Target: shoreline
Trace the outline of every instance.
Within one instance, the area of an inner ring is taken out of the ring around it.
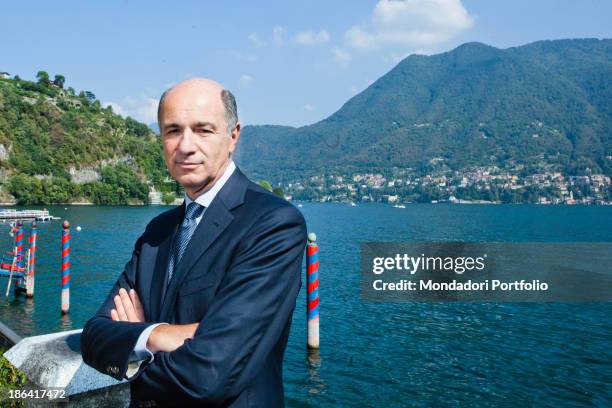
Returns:
[[[402,205],[492,205],[523,205],[546,206],[564,207],[581,206],[599,206],[603,207],[612,205],[612,202],[600,204],[590,203],[576,203],[572,204],[562,203],[557,204],[547,203],[510,203],[478,201],[454,202],[436,202],[435,203],[427,202],[420,203],[418,202],[402,203]],[[110,207],[133,206],[149,206],[153,207],[176,206],[182,205],[182,200],[178,203],[176,202],[168,204],[148,204],[141,203],[115,204],[97,204],[90,202],[57,203],[47,204],[38,203],[34,204],[20,204],[8,202],[0,202],[0,207],[14,207],[18,206],[22,207],[35,206],[93,206]],[[322,204],[324,203],[353,205],[345,201],[317,201],[295,200],[297,201],[286,200],[293,204],[314,203]],[[367,204],[379,204],[393,207],[398,204],[394,204],[383,202],[357,202],[356,205]]]

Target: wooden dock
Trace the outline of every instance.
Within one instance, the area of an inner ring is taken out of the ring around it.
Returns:
[[[50,221],[56,219],[61,219],[58,217],[54,217],[50,215],[48,210],[45,209],[41,210],[22,210],[6,209],[2,209],[0,212],[0,222],[10,222],[22,220]]]

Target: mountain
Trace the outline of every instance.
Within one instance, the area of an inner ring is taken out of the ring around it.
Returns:
[[[612,175],[612,40],[577,39],[569,40],[541,41],[518,47],[500,49],[480,43],[466,43],[449,52],[431,56],[411,55],[362,92],[349,100],[334,114],[315,124],[298,128],[278,126],[248,126],[244,128],[236,155],[237,161],[251,174],[276,181],[317,174],[323,171],[345,173],[358,170],[400,167],[425,168],[432,159],[441,161],[451,169],[490,165],[499,166],[522,165],[533,171],[543,167],[568,174],[580,174],[587,171]]]
[[[130,118],[124,118],[114,113],[110,107],[103,108],[93,93],[84,90],[78,94],[71,88],[64,89],[65,78],[58,74],[52,82],[46,72],[39,71],[38,82],[24,81],[18,77],[10,78],[4,72],[0,77],[0,201],[24,204],[42,204],[84,202],[108,204],[146,203],[152,186],[158,191],[170,193],[176,189],[176,184],[168,182],[159,137],[145,125]]]

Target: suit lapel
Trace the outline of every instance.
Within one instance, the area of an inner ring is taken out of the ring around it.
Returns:
[[[181,207],[177,208],[176,213],[167,228],[167,233],[163,240],[160,244],[158,248],[150,293],[150,297],[149,308],[147,316],[151,316],[150,321],[159,321],[161,309],[161,303],[166,291],[166,277],[169,252],[175,235],[184,213],[185,207],[184,203]]]
[[[162,301],[160,321],[168,321],[175,301],[177,291],[187,274],[197,261],[230,224],[234,217],[230,210],[243,203],[248,180],[237,168],[205,211],[202,219],[195,230],[175,271]],[[164,282],[166,269],[160,282]]]

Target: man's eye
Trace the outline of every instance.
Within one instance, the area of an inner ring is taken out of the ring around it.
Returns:
[[[211,130],[209,129],[204,128],[200,128],[196,130],[199,133],[211,133]]]

